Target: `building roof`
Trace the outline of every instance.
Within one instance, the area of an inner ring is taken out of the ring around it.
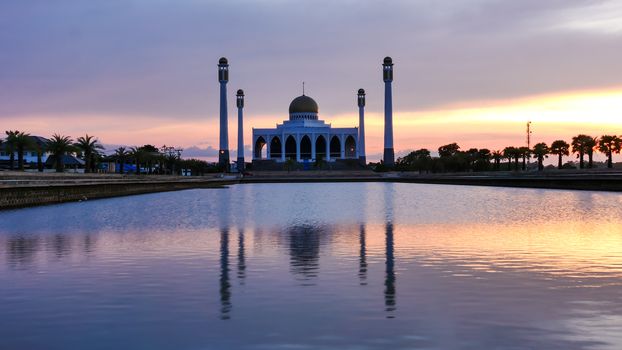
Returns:
[[[297,96],[290,104],[289,109],[289,114],[296,113],[318,113],[319,109],[317,104],[315,100],[310,97],[305,95]]]
[[[25,148],[25,151],[36,151],[38,147],[41,147],[45,146],[49,141],[49,139],[39,136],[30,135],[29,137],[32,142],[33,145],[30,146]],[[0,150],[5,151],[7,150],[8,146],[4,141],[0,146]],[[33,147],[33,146],[37,146],[37,147]]]
[[[78,158],[74,156],[66,155],[64,155],[62,159],[63,159],[63,164],[66,166],[73,166],[77,165],[78,166],[83,166],[85,163],[85,161]],[[46,165],[53,165],[55,162],[55,156],[51,155],[53,156],[48,157],[46,161]]]

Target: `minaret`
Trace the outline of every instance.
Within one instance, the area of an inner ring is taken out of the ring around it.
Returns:
[[[366,92],[362,88],[358,90],[358,96],[359,118],[359,132],[358,139],[359,161],[364,167],[366,164],[365,141],[364,120],[365,93]]]
[[[386,166],[390,167],[394,166],[393,130],[392,109],[392,88],[391,84],[393,80],[393,65],[391,57],[384,57],[383,66],[383,78],[385,85],[385,111],[384,109],[385,117],[384,142],[384,155],[383,159]]]
[[[245,167],[244,156],[243,126],[243,117],[244,97],[244,93],[242,89],[238,89],[236,97],[236,101],[238,110],[238,135],[237,158],[237,167],[239,172],[243,172]]]
[[[230,157],[228,143],[228,124],[227,101],[226,85],[229,79],[229,67],[227,59],[225,57],[221,57],[218,66],[218,77],[220,84],[220,127],[219,160],[219,164],[225,171],[229,170]]]

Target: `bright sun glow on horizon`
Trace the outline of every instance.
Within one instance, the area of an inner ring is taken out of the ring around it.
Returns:
[[[464,148],[472,147],[498,149],[511,145],[522,145],[525,141],[525,127],[527,120],[532,122],[532,143],[543,141],[549,143],[557,139],[569,140],[574,134],[585,133],[597,136],[604,134],[622,134],[622,88],[536,96],[502,101],[486,101],[411,112],[399,110],[399,101],[394,101],[394,136],[397,153],[419,148],[435,149],[444,144],[456,142]],[[104,144],[117,145],[165,144],[186,147],[197,146],[204,148],[218,146],[218,120],[212,116],[209,120],[173,118],[154,118],[147,116],[93,115],[66,116],[31,115],[5,118],[5,125],[37,135],[48,136],[54,133],[61,133],[76,137],[87,133],[97,136]],[[377,160],[383,148],[383,114],[375,111],[366,111],[366,138],[368,159]],[[285,119],[285,115],[273,116],[255,115],[248,108],[245,112],[245,144],[250,145],[252,127],[271,127]],[[320,118],[337,127],[358,125],[358,113],[334,115],[321,111]],[[230,111],[229,142],[232,151],[237,143],[237,118]]]

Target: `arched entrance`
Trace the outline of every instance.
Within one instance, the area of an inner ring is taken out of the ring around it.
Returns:
[[[356,156],[356,142],[353,136],[349,135],[346,139],[345,144],[345,157],[348,158],[355,158]]]
[[[325,138],[321,135],[319,136],[318,136],[315,143],[316,145],[316,159],[326,159],[326,142]]]
[[[274,136],[271,140],[270,145],[270,158],[273,159],[280,159],[282,154],[282,146],[280,138],[278,136]]]
[[[288,158],[296,160],[296,142],[294,137],[290,135],[290,136],[287,137],[285,145],[285,157]]]
[[[339,139],[336,135],[331,138],[330,145],[330,155],[331,159],[340,158],[341,156],[341,144]]]
[[[301,159],[311,159],[312,153],[312,148],[311,141],[309,137],[310,136],[305,135],[301,140],[300,145],[300,149]]]
[[[255,142],[254,153],[254,158],[256,159],[260,159],[264,158],[265,154],[264,150],[263,149],[266,144],[266,143],[265,139],[261,136],[260,135]],[[263,153],[263,157],[262,154],[262,152]]]

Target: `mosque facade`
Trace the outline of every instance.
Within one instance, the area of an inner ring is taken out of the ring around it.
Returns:
[[[252,134],[253,146],[253,160],[273,160],[277,162],[285,162],[288,158],[303,163],[320,159],[331,162],[341,159],[359,159],[359,127],[341,128],[335,128],[319,118],[319,110],[318,105],[314,99],[303,94],[297,97],[289,105],[289,119],[273,128],[253,128]]]

